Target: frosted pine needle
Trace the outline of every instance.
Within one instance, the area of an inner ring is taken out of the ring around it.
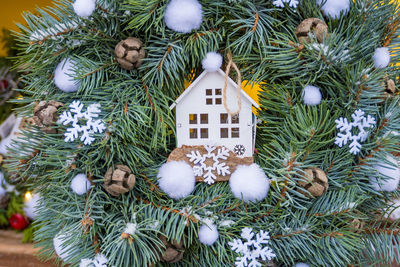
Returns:
[[[286,5],[284,4],[287,3],[289,7],[293,8],[297,8],[298,4],[299,4],[299,0],[273,0],[273,5],[276,5],[274,6],[282,8]]]
[[[126,228],[125,226],[124,232],[125,234],[134,235],[136,232],[137,228],[137,224],[133,223],[127,223]]]

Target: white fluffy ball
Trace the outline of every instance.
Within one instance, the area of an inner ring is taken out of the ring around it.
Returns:
[[[191,194],[195,187],[195,175],[191,166],[187,163],[183,161],[172,161],[162,165],[159,170],[157,177],[160,188],[170,197],[174,199],[180,199],[185,197]]]
[[[378,191],[386,191],[391,192],[396,190],[399,184],[400,176],[400,171],[397,160],[391,156],[387,156],[387,161],[388,161],[393,164],[390,165],[386,163],[383,162],[372,167],[377,171],[377,172],[385,176],[387,176],[385,180],[381,179],[378,180],[375,176],[370,178],[370,182],[373,186],[374,189]]]
[[[297,267],[309,267],[309,265],[305,263],[298,263],[294,266]]]
[[[9,123],[9,127],[12,127],[11,130],[6,137],[2,137],[4,138],[0,141],[0,154],[6,155],[8,154],[10,149],[14,147],[12,143],[12,141],[17,141],[26,142],[26,141],[21,139],[18,135],[21,131],[22,130],[18,127],[21,125],[22,117],[16,117],[13,115],[7,119],[4,123]]]
[[[221,54],[214,52],[209,52],[205,55],[207,56],[202,60],[202,65],[203,69],[208,71],[210,72],[214,72],[220,69],[222,65],[223,61]]]
[[[71,245],[64,245],[64,243],[66,243],[67,236],[64,234],[62,234],[58,233],[53,239],[53,243],[54,249],[57,255],[64,261],[68,258],[70,257],[72,250],[73,249]]]
[[[257,164],[253,164],[249,166],[245,165],[239,165],[235,171],[231,176],[229,183],[232,192],[234,196],[238,198],[242,198],[246,202],[256,202],[261,200],[266,197],[270,186],[270,182],[268,178],[263,171]]]
[[[81,174],[76,175],[72,180],[70,186],[74,193],[78,194],[79,195],[83,195],[87,193],[90,189],[91,188],[91,184],[86,175],[81,173]]]
[[[164,17],[167,27],[177,32],[182,33],[190,33],[191,31],[199,28],[202,22],[202,7],[200,3],[196,0],[171,0],[166,9]]]
[[[303,90],[302,94],[303,98],[304,104],[311,106],[319,105],[321,103],[322,99],[322,95],[319,88],[311,85],[307,85]]]
[[[203,244],[210,246],[214,244],[218,238],[219,237],[219,233],[217,229],[216,225],[212,224],[205,224],[200,227],[198,235],[199,237],[199,241]]]
[[[395,199],[388,204],[392,206],[389,210],[388,209],[387,215],[391,215],[388,217],[393,220],[397,220],[400,219],[400,199]]]
[[[74,65],[76,65],[76,62],[70,59],[63,59],[58,65],[55,71],[54,78],[54,82],[57,87],[61,90],[68,93],[69,92],[74,92],[78,90],[80,83],[79,81],[75,80],[74,80],[73,76],[74,78],[75,73],[73,69]]]
[[[8,152],[9,148],[11,148],[11,144],[12,140],[11,136],[9,136],[0,141],[0,154],[6,155]]]
[[[38,203],[40,199],[40,194],[38,193],[34,193],[36,194],[32,194],[32,197],[24,203],[24,207],[23,210],[26,216],[33,220],[36,218],[37,214],[37,208],[39,203]]]
[[[348,0],[327,0],[326,2],[321,8],[325,15],[326,15],[332,18],[339,18],[341,12],[347,13],[350,7],[350,1]],[[317,0],[317,3],[320,4],[324,1],[322,0]]]
[[[5,187],[7,184],[5,181],[4,175],[1,171],[0,173],[0,197],[2,197],[6,195],[7,193],[6,189],[5,188]]]
[[[76,0],[74,4],[73,3],[73,8],[76,14],[81,17],[87,17],[91,16],[96,7],[96,0]]]
[[[388,66],[390,62],[390,55],[389,48],[385,47],[380,47],[382,48],[376,48],[375,52],[373,56],[373,60],[374,62],[375,68],[384,68]]]

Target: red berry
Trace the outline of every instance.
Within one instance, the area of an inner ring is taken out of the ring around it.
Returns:
[[[0,88],[3,89],[4,89],[8,88],[9,85],[8,81],[3,79],[4,80],[0,80]]]
[[[29,223],[27,219],[22,215],[18,213],[13,215],[12,215],[9,220],[9,223],[11,227],[17,230],[21,230],[25,229],[28,225]]]

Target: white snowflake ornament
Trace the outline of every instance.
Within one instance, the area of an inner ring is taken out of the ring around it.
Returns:
[[[350,153],[355,155],[360,152],[362,147],[361,143],[365,142],[368,137],[369,133],[369,129],[373,128],[375,126],[376,122],[375,118],[369,115],[366,117],[363,115],[365,114],[362,110],[358,109],[352,115],[353,122],[349,123],[348,119],[341,117],[335,121],[337,125],[336,128],[340,131],[337,136],[335,140],[335,144],[342,148],[345,145],[351,140],[350,146],[349,144],[350,149]],[[353,129],[358,129],[358,134],[353,134]]]
[[[262,230],[257,234],[254,233],[252,228],[246,227],[242,229],[241,237],[244,241],[240,239],[236,239],[228,243],[231,247],[232,250],[242,255],[236,258],[235,267],[261,267],[262,265],[261,261],[266,261],[272,260],[276,256],[270,247],[268,246],[270,237],[268,232],[265,232]]]
[[[216,172],[218,175],[225,176],[230,174],[229,166],[227,166],[225,162],[220,162],[220,160],[226,160],[229,155],[229,149],[222,147],[215,152],[216,148],[215,146],[205,145],[204,147],[208,153],[201,155],[199,151],[193,151],[189,154],[185,155],[190,159],[188,160],[196,165],[193,168],[195,176],[202,177],[206,180],[203,180],[210,185],[215,183],[217,176],[212,172]],[[207,165],[207,159],[213,159],[213,165]]]
[[[299,4],[299,0],[273,0],[273,5],[276,5],[274,6],[282,8],[286,5],[285,4],[286,2],[289,6],[289,7],[293,8],[297,8],[298,4]]]
[[[107,264],[108,259],[107,259],[105,255],[101,254],[97,254],[93,259],[82,259],[80,263],[79,267],[108,267]]]
[[[60,116],[58,123],[62,123],[63,125],[67,125],[71,124],[72,127],[67,129],[65,136],[65,142],[71,142],[78,139],[80,133],[81,135],[80,140],[86,145],[90,145],[95,139],[93,136],[94,133],[102,133],[106,128],[103,122],[99,119],[95,120],[99,115],[100,111],[100,104],[90,104],[87,109],[83,112],[84,105],[78,100],[75,100],[69,105],[70,111],[64,111]]]

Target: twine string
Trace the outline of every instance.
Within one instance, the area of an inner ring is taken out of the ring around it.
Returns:
[[[227,112],[233,117],[239,114],[242,108],[241,89],[241,75],[240,71],[235,63],[232,58],[232,54],[229,52],[227,52],[227,56],[228,62],[225,73],[225,81],[223,91],[223,98],[224,106]],[[227,102],[227,91],[229,74],[232,67],[234,68],[237,73],[237,92],[238,110],[234,112],[229,109]]]

